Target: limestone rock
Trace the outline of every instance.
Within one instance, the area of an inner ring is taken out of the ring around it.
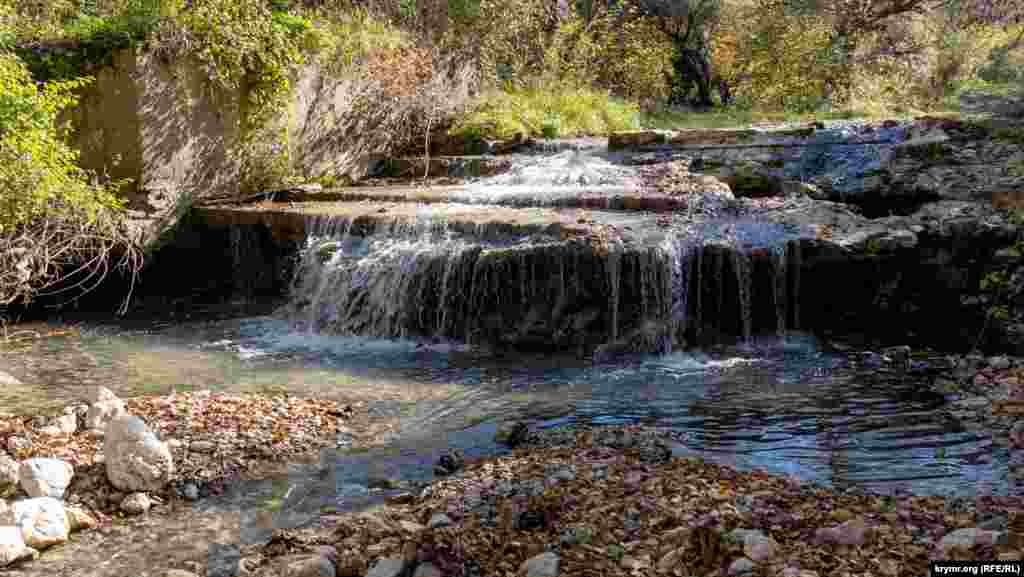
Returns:
[[[398,577],[404,573],[405,568],[405,564],[404,560],[396,558],[384,558],[379,560],[370,568],[365,577]]]
[[[0,568],[10,565],[19,561],[28,560],[33,560],[39,557],[39,551],[27,546],[18,527],[14,526],[0,526]]]
[[[49,497],[40,497],[14,502],[14,513],[16,525],[20,530],[25,543],[34,549],[42,549],[66,542],[70,531],[70,522],[60,501]]]
[[[111,401],[120,399],[111,391],[107,387],[97,386],[98,387],[91,388],[87,397],[86,400],[90,405],[103,402]]]
[[[39,432],[44,435],[51,436],[69,435],[75,433],[78,427],[78,420],[76,414],[65,414],[58,417],[50,424],[39,429]]]
[[[5,454],[0,453],[0,498],[12,495],[15,493],[18,487],[18,476],[19,466],[17,462]]]
[[[150,498],[144,493],[136,492],[128,495],[121,501],[120,506],[121,510],[131,515],[137,515],[142,514],[148,511],[152,505]]]
[[[212,441],[202,440],[198,440],[190,443],[189,448],[190,451],[198,453],[211,453],[215,450],[216,446]]]
[[[134,416],[126,415],[113,420],[109,423],[104,444],[104,455],[108,480],[118,489],[129,491],[157,491],[164,487],[172,476],[174,468],[173,458],[167,445],[159,441],[140,418]]]
[[[559,574],[560,559],[556,553],[546,552],[526,560],[522,565],[521,572],[525,572],[527,577],[557,577]]]
[[[0,370],[0,386],[18,386],[22,384],[20,380],[15,377],[4,371]],[[2,566],[1,562],[0,566]]]
[[[989,531],[975,527],[971,528],[964,528],[953,531],[947,534],[941,539],[937,545],[937,549],[941,552],[943,558],[951,558],[950,554],[953,549],[960,549],[969,551],[979,545],[995,545],[1000,539],[1003,533],[996,531]]]
[[[123,402],[119,399],[115,399],[93,403],[89,408],[85,420],[85,425],[87,429],[104,430],[110,421],[122,416],[127,415],[127,411],[124,406]]]
[[[177,569],[168,569],[161,574],[161,577],[199,577],[194,573],[189,571]]]
[[[65,491],[71,482],[74,472],[72,465],[61,460],[50,458],[33,458],[22,462],[19,471],[19,480],[22,490],[31,497],[51,497],[57,499],[62,499]]]

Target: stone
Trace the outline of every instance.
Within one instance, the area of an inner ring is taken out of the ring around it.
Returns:
[[[656,570],[660,573],[668,573],[680,565],[685,557],[687,548],[685,547],[679,547],[668,552],[656,563]]]
[[[964,528],[953,531],[943,536],[936,547],[943,556],[943,558],[949,559],[953,549],[971,550],[978,545],[994,545],[998,543],[1003,533],[996,531],[988,531],[974,527],[972,528]]]
[[[129,491],[158,491],[166,485],[173,474],[174,468],[173,459],[169,448],[165,443],[161,443],[140,418],[128,414],[117,418],[109,423],[104,444],[104,453],[107,476],[111,484],[118,489]]]
[[[727,572],[728,575],[741,575],[749,573],[753,571],[755,564],[752,560],[745,557],[741,557],[733,561],[730,565]]]
[[[4,371],[0,370],[0,386],[10,386],[10,387],[22,385],[21,381],[12,375]]]
[[[187,500],[194,501],[199,499],[200,495],[198,487],[194,483],[188,482],[183,485],[181,491],[181,495]]]
[[[65,414],[58,417],[50,424],[39,429],[39,432],[44,435],[53,436],[70,435],[76,433],[78,426],[78,420],[76,414]]]
[[[114,399],[96,402],[90,405],[85,418],[85,427],[88,429],[103,431],[111,421],[128,414],[123,402],[119,399],[115,398]]]
[[[1017,448],[1024,448],[1024,420],[1019,420],[1011,427],[1009,434],[1009,438],[1012,445]]]
[[[216,449],[216,444],[211,441],[203,440],[198,440],[190,443],[189,448],[190,451],[198,453],[211,453]]]
[[[6,497],[12,495],[17,491],[19,480],[19,463],[5,454],[0,453],[0,498]]]
[[[194,573],[189,571],[178,569],[166,569],[161,575],[161,577],[199,577]]]
[[[1011,368],[1011,362],[1009,358],[1005,356],[996,356],[988,359],[988,364],[992,369],[999,370],[1003,370]]]
[[[6,500],[0,498],[0,525],[14,525],[15,521],[14,516],[14,511],[13,506],[9,504]]]
[[[402,530],[410,533],[417,534],[427,529],[427,527],[418,523],[413,522],[406,520],[399,520],[399,526]]]
[[[18,527],[14,526],[0,526],[0,568],[25,560],[33,560],[39,557],[39,552],[26,544]]]
[[[71,532],[82,530],[87,530],[95,528],[99,523],[91,514],[80,508],[72,506],[65,506],[65,513],[69,520]]]
[[[551,552],[547,552],[528,559],[522,564],[520,572],[525,572],[526,577],[557,577],[559,574],[560,559],[557,554]]]
[[[444,577],[441,571],[437,567],[427,561],[417,566],[412,577]]]
[[[334,564],[328,559],[318,556],[309,556],[286,562],[286,566],[285,577],[336,577],[336,570]]]
[[[428,523],[428,527],[432,529],[451,526],[452,522],[448,515],[439,512],[433,514],[430,519]]]
[[[365,577],[400,577],[404,572],[406,566],[403,559],[393,558],[382,558],[375,563],[368,571]]]
[[[516,421],[503,423],[498,429],[495,436],[495,441],[506,445],[513,449],[528,439],[529,429],[525,423]]]
[[[90,389],[86,398],[86,402],[91,405],[97,403],[111,401],[120,399],[109,389],[102,386],[98,386]]]
[[[453,474],[459,470],[464,466],[464,459],[461,453],[455,449],[440,456],[434,467],[434,474],[440,476],[445,476]]]
[[[21,451],[29,449],[32,445],[31,440],[23,436],[15,435],[8,438],[7,443],[7,449],[16,456]]]
[[[38,497],[14,502],[14,510],[15,524],[20,530],[25,543],[32,548],[41,549],[66,542],[70,532],[70,522],[60,501],[50,497]]]
[[[820,528],[816,531],[815,536],[819,543],[828,543],[847,546],[860,546],[867,542],[869,535],[869,529],[862,519],[857,518],[833,527],[827,528]]]
[[[121,510],[131,515],[139,515],[148,511],[152,507],[152,502],[147,494],[140,492],[136,492],[128,495],[121,501],[120,506]]]
[[[728,535],[738,542],[743,544],[743,549],[745,556],[755,562],[763,562],[773,557],[778,550],[779,546],[777,542],[772,538],[767,536],[759,530],[735,529]]]
[[[22,462],[19,471],[19,482],[23,491],[31,497],[51,497],[57,499],[62,499],[65,491],[70,484],[74,474],[73,466],[59,459],[47,458],[33,458]]]

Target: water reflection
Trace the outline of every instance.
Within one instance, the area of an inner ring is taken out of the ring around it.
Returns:
[[[989,435],[964,429],[943,415],[941,402],[905,400],[899,386],[851,367],[844,357],[822,353],[808,337],[755,341],[742,347],[623,359],[597,364],[585,359],[493,354],[451,343],[369,339],[315,335],[295,330],[287,322],[271,317],[172,324],[146,328],[91,324],[82,326],[79,334],[42,340],[0,352],[0,365],[28,384],[0,391],[0,406],[13,410],[74,402],[85,386],[101,384],[124,396],[190,388],[268,391],[286,389],[296,394],[377,398],[414,390],[419,401],[413,413],[402,417],[401,436],[445,439],[448,431],[490,419],[526,415],[543,424],[640,422],[674,430],[681,450],[742,467],[759,467],[841,487],[858,486],[884,491],[901,487],[920,493],[1012,493],[1007,450],[994,445]],[[473,441],[494,448],[490,438]]]

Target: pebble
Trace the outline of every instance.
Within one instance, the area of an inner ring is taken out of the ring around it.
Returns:
[[[521,572],[525,572],[526,577],[557,577],[559,573],[560,560],[557,554],[551,552],[547,552],[525,560],[521,568]]]
[[[442,513],[434,513],[431,517],[428,523],[428,527],[432,529],[436,528],[447,527],[452,525],[452,521],[446,514]]]

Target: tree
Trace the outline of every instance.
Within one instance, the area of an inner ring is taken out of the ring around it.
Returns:
[[[670,38],[675,48],[675,55],[672,62],[675,75],[671,99],[678,101],[685,99],[693,87],[696,87],[698,104],[707,107],[712,107],[711,88],[714,75],[708,53],[708,41],[709,29],[720,11],[720,0],[638,0],[638,6],[643,14],[656,18],[662,32]],[[724,83],[719,83],[720,95],[724,105],[729,100],[728,87]]]

